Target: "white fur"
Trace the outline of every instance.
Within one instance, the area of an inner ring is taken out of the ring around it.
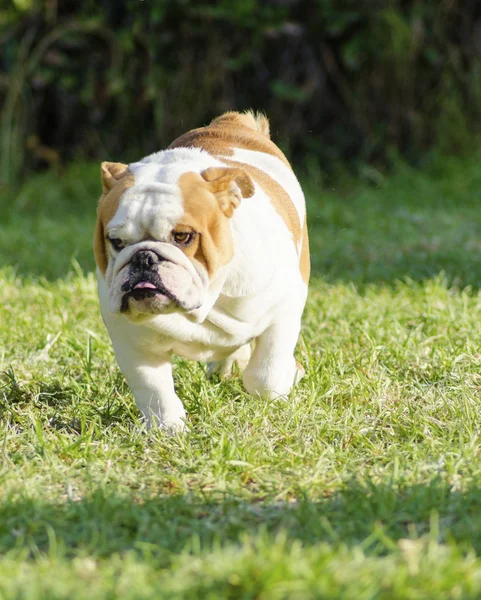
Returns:
[[[173,353],[192,359],[218,363],[214,370],[224,371],[236,358],[247,364],[243,379],[247,392],[272,397],[289,393],[299,374],[293,355],[298,338],[307,291],[299,270],[299,253],[293,242],[292,235],[268,196],[256,185],[254,196],[242,200],[231,221],[235,257],[210,280],[204,281],[204,301],[200,308],[188,312],[148,315],[134,323],[112,309],[112,296],[117,288],[111,285],[115,278],[111,259],[106,281],[98,271],[99,295],[102,315],[111,337],[118,362],[134,394],[136,402],[149,425],[156,421],[164,427],[179,429],[184,427],[185,412],[173,386],[169,355]],[[135,177],[135,185],[124,194],[117,213],[108,227],[134,238],[147,229],[155,229],[160,240],[182,209],[182,200],[176,184],[182,174],[189,171],[200,172],[209,167],[222,165],[221,161],[198,149],[177,149],[154,154],[129,167]],[[235,158],[264,170],[287,191],[295,205],[302,225],[305,215],[304,197],[294,174],[279,160],[258,152],[235,150]],[[253,340],[256,345],[249,361],[249,345]]]
[[[125,191],[121,198],[116,215],[108,225],[108,233],[113,237],[119,237],[128,242],[139,240],[145,231],[149,231],[159,240],[166,239],[173,226],[183,213],[183,207],[177,186],[154,183],[146,185],[139,185],[134,186]]]
[[[302,227],[306,216],[305,201],[301,186],[293,172],[279,159],[272,155],[256,151],[241,149],[235,149],[231,159],[251,165],[265,172],[278,182],[284,189],[290,197],[298,213],[300,226]]]

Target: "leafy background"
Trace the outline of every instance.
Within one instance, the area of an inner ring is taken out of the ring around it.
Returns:
[[[476,0],[248,0],[82,0],[12,0],[0,9],[0,180],[14,183],[31,170],[48,165],[60,170],[73,158],[133,159],[163,147],[183,131],[206,123],[222,110],[254,108],[264,110],[271,119],[275,137],[298,165],[318,165],[327,170],[342,162],[369,171],[366,165],[387,166],[400,156],[415,164],[433,146],[444,153],[458,152],[472,145],[481,123],[481,4]]]

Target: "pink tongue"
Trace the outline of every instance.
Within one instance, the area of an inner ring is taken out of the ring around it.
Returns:
[[[143,281],[136,284],[133,289],[156,289],[155,285],[149,282],[148,282]]]

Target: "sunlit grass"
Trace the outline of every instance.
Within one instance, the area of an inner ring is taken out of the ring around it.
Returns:
[[[375,188],[362,184],[339,185],[339,190],[316,189],[314,177],[308,183],[314,274],[298,355],[308,374],[289,399],[270,402],[247,397],[238,378],[228,382],[207,382],[203,365],[177,359],[175,384],[189,414],[190,434],[174,437],[140,430],[131,393],[119,374],[98,310],[89,241],[95,218],[97,166],[76,168],[58,182],[52,174],[35,178],[17,194],[0,196],[0,254],[5,265],[0,272],[0,598],[133,598],[296,598],[478,598],[481,594],[480,392],[481,380],[481,270],[477,197],[480,180],[477,156],[469,161],[443,161],[420,173],[404,169]]]

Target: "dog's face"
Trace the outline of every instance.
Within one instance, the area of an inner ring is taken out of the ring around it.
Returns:
[[[211,167],[200,173],[167,171],[163,174],[147,163],[139,163],[132,169],[119,163],[103,163],[101,169],[103,192],[99,203],[98,218],[94,242],[96,262],[108,285],[111,311],[124,314],[133,320],[145,315],[152,315],[180,311],[192,311],[201,307],[210,283],[220,269],[231,261],[234,254],[230,220],[242,197],[251,197],[255,191],[252,182],[243,169],[223,167]]]

